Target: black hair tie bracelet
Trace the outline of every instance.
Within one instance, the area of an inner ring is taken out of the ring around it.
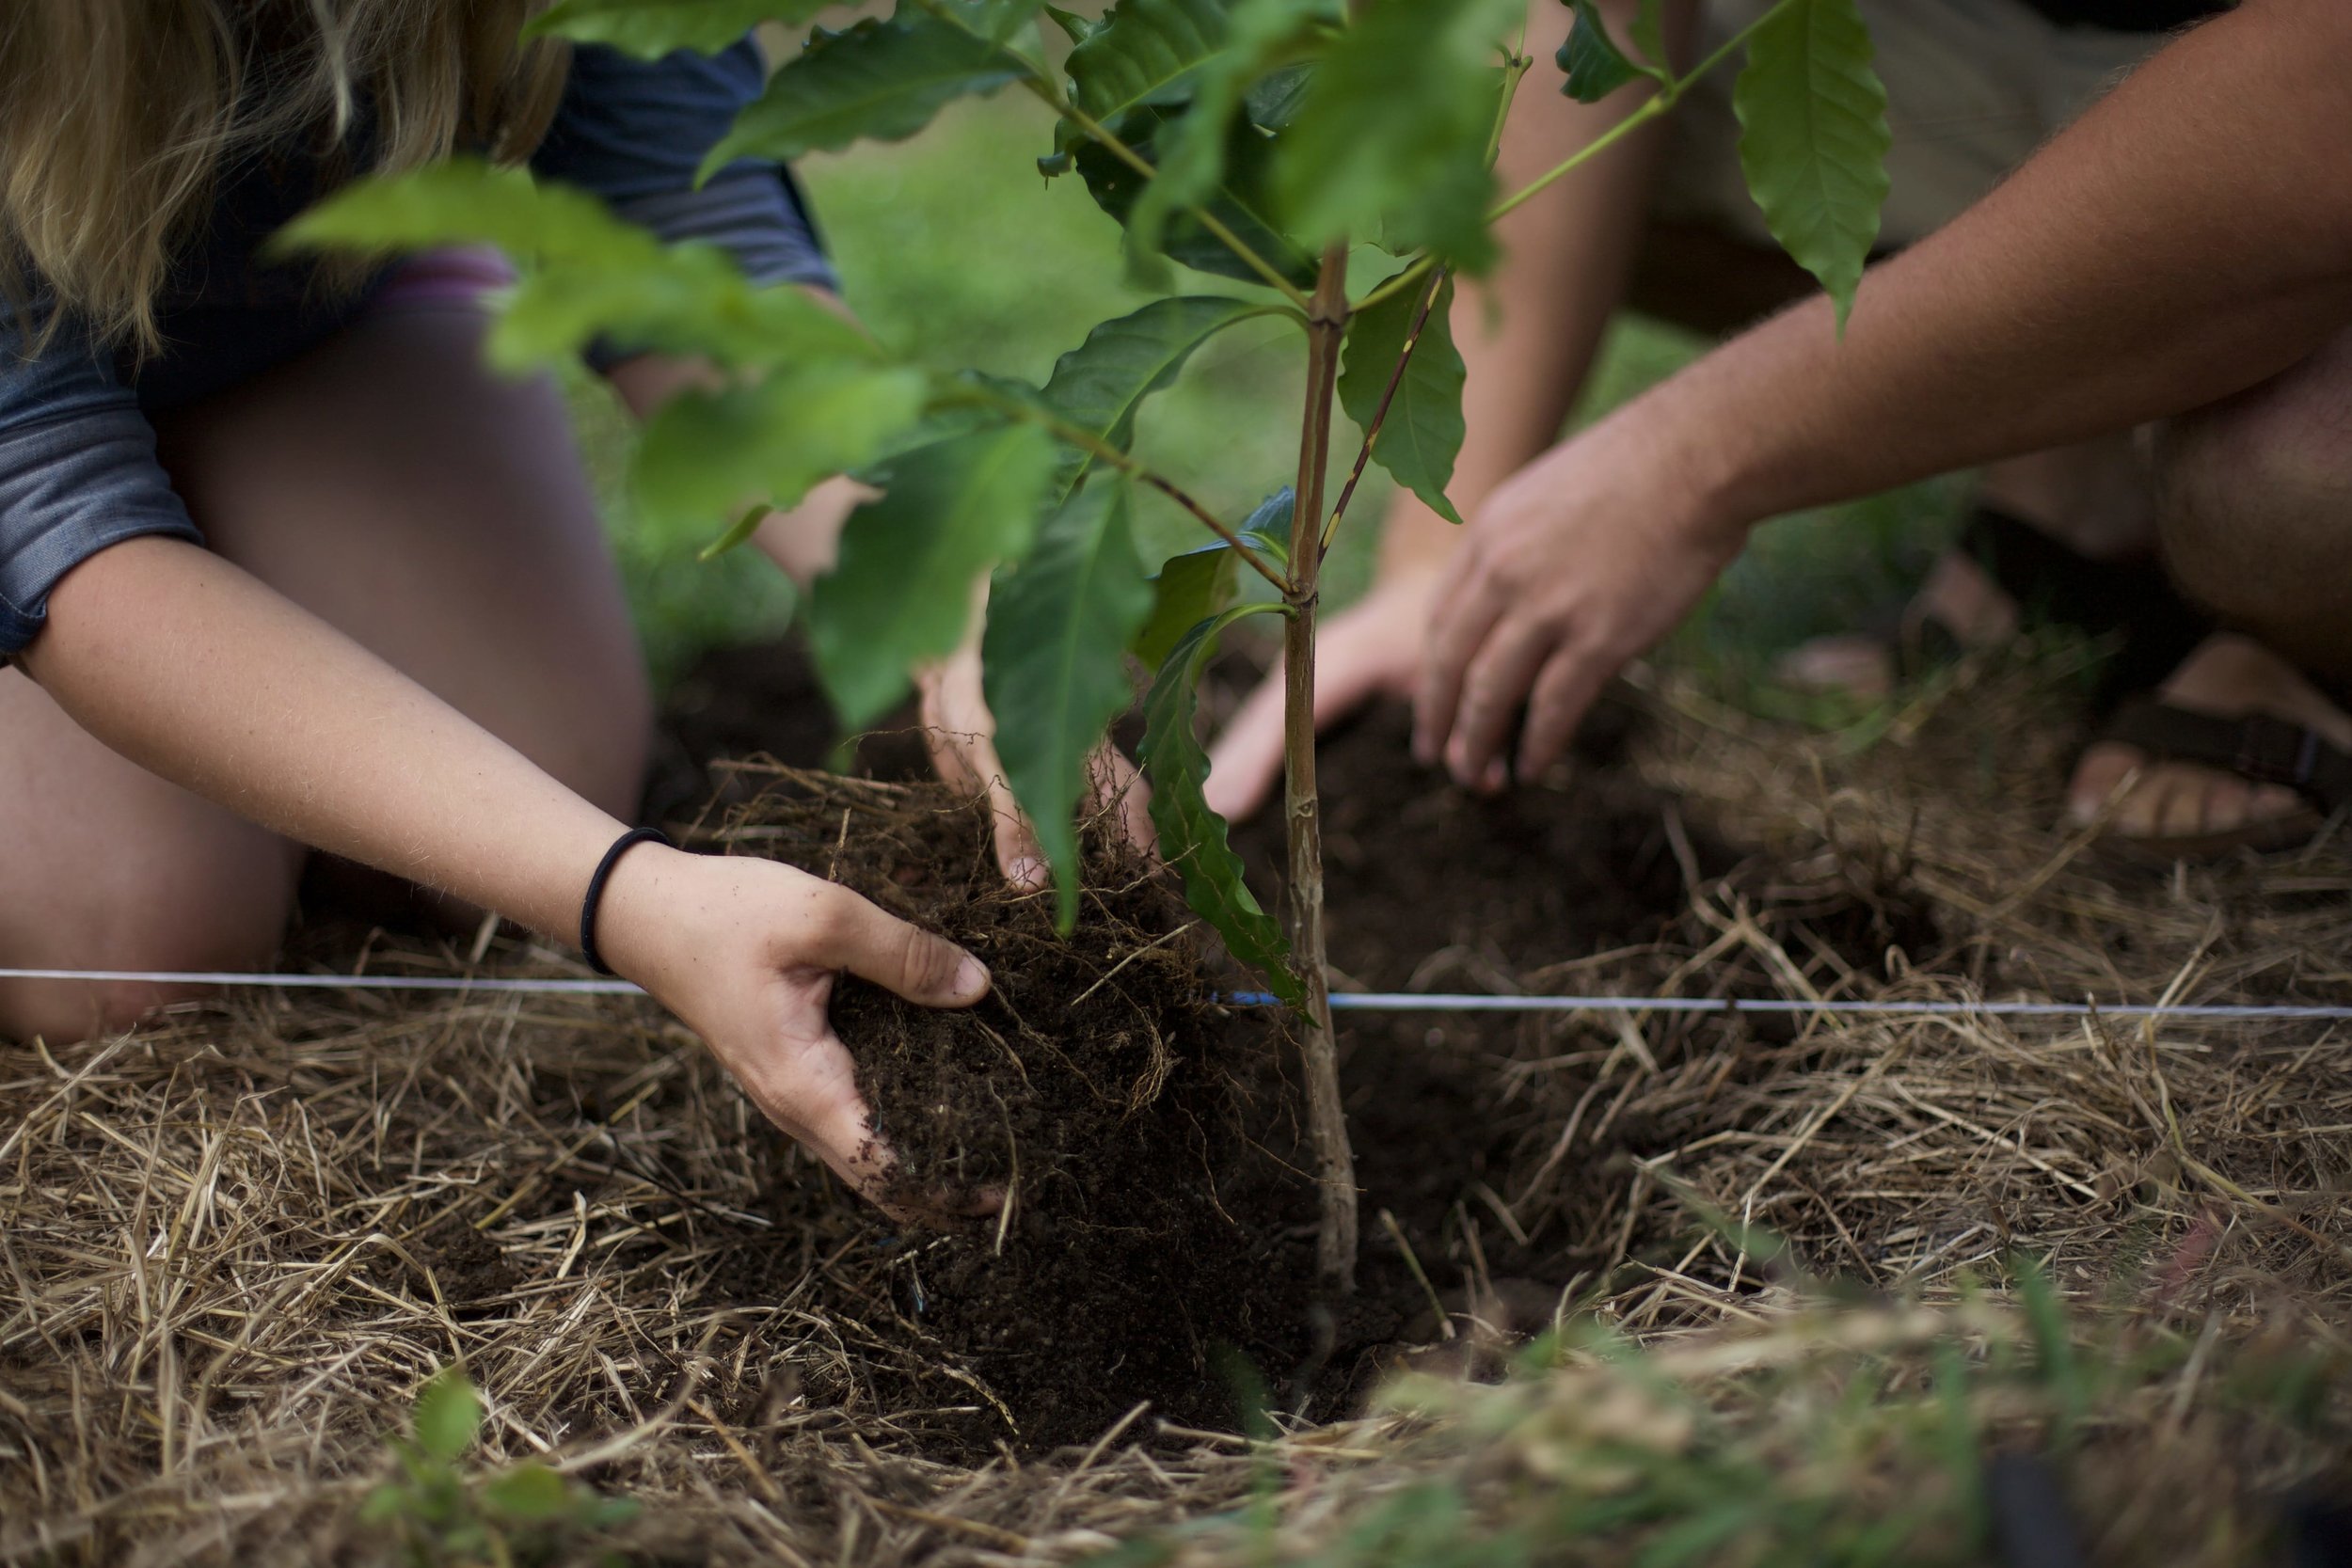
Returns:
[[[604,961],[596,945],[596,927],[599,905],[607,882],[620,857],[633,847],[643,842],[658,842],[667,848],[675,847],[660,829],[641,826],[619,837],[605,853],[589,881],[583,901],[579,927],[579,944],[590,967],[598,974],[610,975],[614,973]]]

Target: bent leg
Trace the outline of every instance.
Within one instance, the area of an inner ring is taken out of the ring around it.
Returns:
[[[87,735],[30,679],[16,670],[0,670],[0,844],[8,845],[8,885],[0,900],[0,963],[8,967],[168,971],[252,968],[275,952],[290,911],[303,855],[299,847],[128,762]],[[148,1010],[189,993],[185,987],[0,980],[0,1036],[64,1041],[125,1025]]]
[[[482,364],[483,315],[462,304],[373,312],[313,352],[197,409],[159,421],[162,458],[214,548],[393,664],[591,800],[623,818],[634,815],[649,752],[653,707],[622,593],[558,392],[548,380],[508,381]]]
[[[2158,426],[2152,445],[2160,526],[2167,559],[2185,593],[2325,681],[2352,681],[2352,333],[2347,331],[2271,381]]]
[[[2168,563],[2185,594],[2209,607],[2233,629],[2201,647],[2158,693],[2176,705],[2229,719],[2261,713],[2307,726],[2338,747],[2352,748],[2352,720],[2321,688],[2352,682],[2352,334],[2344,334],[2273,380],[2156,427],[2151,445],[2157,520]],[[2088,819],[2137,768],[2138,778],[2118,813],[2116,830],[2131,837],[2230,832],[2299,813],[2294,793],[2187,763],[2149,764],[2134,748],[2107,742],[2087,751],[2071,793],[2074,813]]]

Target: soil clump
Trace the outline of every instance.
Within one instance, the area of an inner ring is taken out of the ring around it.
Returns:
[[[970,1433],[990,1440],[1014,1426],[1026,1446],[1089,1440],[1140,1402],[1177,1423],[1230,1426],[1235,1419],[1231,1357],[1262,1364],[1294,1358],[1304,1300],[1284,1238],[1302,1187],[1268,1164],[1244,1128],[1278,1111],[1257,1102],[1277,1027],[1267,1015],[1223,1006],[1203,934],[1164,875],[1125,847],[1088,834],[1082,916],[1067,938],[1054,930],[1053,895],[1015,893],[1001,880],[986,808],[934,784],[898,784],[779,768],[740,774],[761,786],[715,836],[732,851],[765,854],[847,885],[898,915],[963,944],[992,968],[993,993],[969,1011],[923,1009],[854,976],[840,980],[831,1010],[882,1136],[898,1158],[889,1192],[908,1207],[935,1208],[944,1195],[1006,1194],[994,1213],[946,1231],[883,1237],[893,1313],[954,1358],[997,1409]]]

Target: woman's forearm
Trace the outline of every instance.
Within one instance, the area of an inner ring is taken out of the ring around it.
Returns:
[[[1734,527],[2002,456],[2096,436],[2204,404],[2283,370],[2352,316],[2352,99],[2343,81],[2352,58],[2352,9],[2326,0],[2255,0],[2173,42],[1964,216],[1867,277],[1842,344],[1822,300],[1794,309],[1721,349],[1614,416],[1656,451],[1661,469],[1700,485],[1719,521]]]
[[[1603,330],[1621,301],[1669,130],[1663,119],[1644,128],[1507,215],[1496,227],[1504,258],[1489,278],[1461,282],[1450,321],[1468,372],[1463,408],[1466,432],[1447,496],[1467,517],[1490,491],[1554,441],[1589,373]],[[1537,61],[1515,100],[1499,150],[1497,172],[1504,192],[1519,189],[1620,122],[1655,90],[1644,80],[1588,105],[1561,94],[1549,60],[1566,38],[1574,13],[1553,0],[1535,0],[1530,10],[1527,50]],[[1407,574],[1441,562],[1455,546],[1456,527],[1401,489],[1388,513],[1381,555],[1384,572]],[[1695,19],[1694,0],[1677,0],[1666,8],[1671,48],[1684,55]],[[1616,38],[1625,40],[1635,6],[1610,2],[1600,7]]]
[[[449,893],[548,934],[569,938],[588,875],[623,826],[373,654],[230,563],[185,541],[137,537],[100,552],[64,578],[50,597],[47,625],[20,659],[24,669],[82,726],[126,757],[279,833]]]

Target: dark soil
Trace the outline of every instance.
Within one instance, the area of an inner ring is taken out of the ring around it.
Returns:
[[[1518,1242],[1501,1209],[1527,1166],[1531,1107],[1513,1105],[1506,1069],[1521,1022],[1497,1015],[1341,1015],[1343,1069],[1364,1199],[1363,1280],[1359,1297],[1336,1313],[1311,1300],[1312,1203],[1293,1111],[1268,1020],[1218,1006],[1216,991],[1240,979],[1201,950],[1178,895],[1114,847],[1090,846],[1087,902],[1073,938],[1054,935],[1048,898],[1009,896],[995,875],[984,815],[938,792],[789,780],[748,811],[771,833],[752,847],[834,878],[979,952],[997,977],[997,994],[968,1015],[915,1010],[863,983],[844,983],[834,1013],[914,1198],[974,1186],[1015,1191],[1010,1224],[905,1240],[898,1308],[1002,1398],[1029,1443],[1087,1440],[1143,1399],[1178,1423],[1232,1426],[1237,1416],[1228,1351],[1247,1356],[1280,1402],[1329,1414],[1407,1347],[1440,1338],[1439,1307],[1522,1333],[1548,1323],[1582,1258],[1561,1235]],[[1704,876],[1728,859],[1625,761],[1630,714],[1606,707],[1552,780],[1491,800],[1469,795],[1410,761],[1403,712],[1378,710],[1327,739],[1321,752],[1332,961],[1348,988],[1489,990],[1536,989],[1546,966],[1657,937],[1687,897],[1682,850]],[[691,768],[692,759],[762,752],[805,768],[831,750],[804,662],[787,646],[725,654],[682,687],[671,718],[672,802],[713,785],[739,810],[757,776]],[[1272,908],[1282,879],[1279,815],[1269,811],[1234,831],[1262,898]],[[901,778],[921,772],[921,748],[902,734],[860,748],[859,771]]]
[[[1288,1223],[1266,1225],[1267,1206],[1299,1212],[1306,1191],[1253,1151],[1242,1130],[1266,1116],[1248,1090],[1278,1028],[1269,1015],[1221,1006],[1209,946],[1166,877],[1120,846],[1089,844],[1083,916],[1068,939],[1054,931],[1051,895],[1013,895],[996,870],[986,811],[934,785],[888,785],[780,773],[739,813],[736,845],[845,883],[897,914],[960,942],[992,967],[993,992],[967,1011],[923,1009],[854,977],[840,982],[832,1009],[881,1133],[899,1159],[889,1194],[909,1208],[934,1208],[945,1195],[1008,1192],[1010,1208],[940,1234],[907,1233],[892,1280],[895,1308],[1002,1400],[1030,1445],[1089,1440],[1140,1401],[1178,1423],[1231,1425],[1236,1418],[1230,1365],[1235,1353],[1256,1364],[1295,1360],[1305,1298],[1286,1256]]]

